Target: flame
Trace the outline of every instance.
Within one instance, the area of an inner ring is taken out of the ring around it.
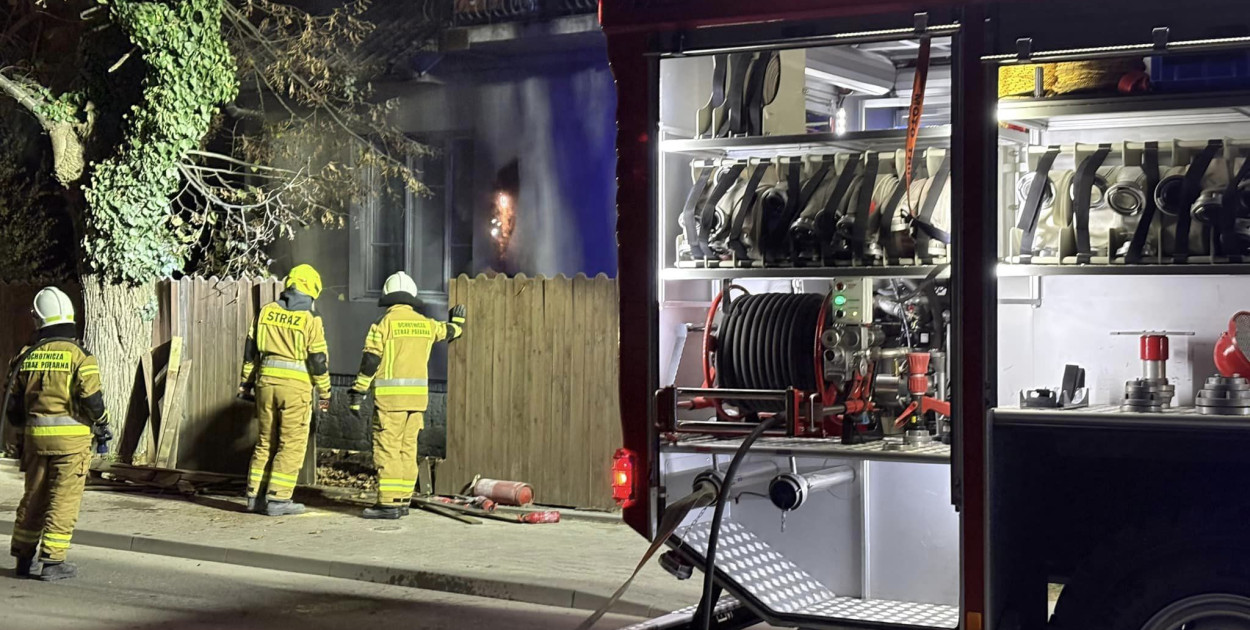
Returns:
[[[512,196],[505,192],[500,192],[495,195],[494,214],[491,220],[490,234],[496,245],[499,255],[503,257],[508,247],[515,225],[515,201]]]

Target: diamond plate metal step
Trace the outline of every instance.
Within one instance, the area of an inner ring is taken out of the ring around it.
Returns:
[[[729,522],[722,524],[717,553],[717,574],[722,586],[763,618],[776,625],[795,625],[807,628],[843,628],[847,627],[949,630],[959,627],[960,610],[953,606],[886,600],[872,600],[837,596],[809,574],[741,525]],[[683,549],[700,559],[696,566],[701,566],[707,547],[707,539],[711,529],[709,523],[699,523],[678,531],[674,538],[678,538]]]
[[[694,616],[699,606],[693,605],[668,614],[641,622],[621,629],[622,630],[664,630],[682,627],[694,621]],[[741,603],[730,595],[722,595],[714,609],[714,615],[720,616],[741,608]]]

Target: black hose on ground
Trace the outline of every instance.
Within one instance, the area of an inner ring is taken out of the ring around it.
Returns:
[[[716,499],[714,512],[710,527],[705,555],[703,591],[698,609],[699,616],[694,627],[710,630],[715,604],[712,600],[713,594],[716,552],[721,524],[726,504],[738,469],[745,455],[757,439],[766,431],[781,421],[781,416],[774,416],[759,423],[743,441],[735,453],[725,473],[723,482]]]

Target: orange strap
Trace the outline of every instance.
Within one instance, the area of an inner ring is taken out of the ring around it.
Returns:
[[[920,38],[920,46],[917,59],[913,90],[909,112],[905,151],[906,171],[905,182],[909,208],[914,216],[916,205],[911,196],[911,189],[914,173],[914,156],[923,110],[925,94],[930,63],[931,43],[931,36],[925,35]]]

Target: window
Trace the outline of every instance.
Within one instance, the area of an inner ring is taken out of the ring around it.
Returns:
[[[414,278],[422,295],[429,297],[446,296],[448,278],[455,274],[470,272],[472,263],[472,168],[471,141],[466,138],[448,136],[421,139],[435,149],[435,154],[415,160],[412,165],[427,188],[426,194],[414,195],[404,190],[398,182],[383,182],[380,177],[374,182],[373,193],[353,210],[350,268],[351,299],[370,300],[380,297],[385,279],[398,270],[404,270]]]

